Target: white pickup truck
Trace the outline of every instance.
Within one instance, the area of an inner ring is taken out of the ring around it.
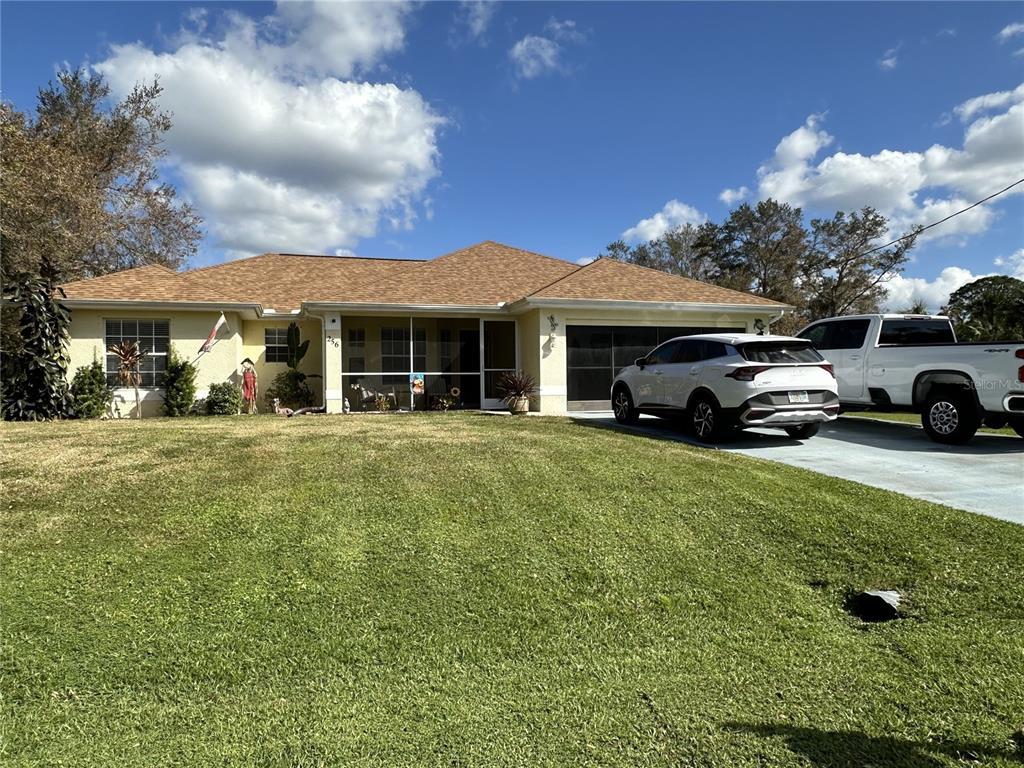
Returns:
[[[929,437],[938,442],[956,444],[968,442],[982,424],[992,427],[1010,426],[1024,438],[1024,341],[1002,342],[957,343],[952,325],[947,317],[922,315],[873,314],[829,318],[812,323],[796,335],[809,340],[834,367],[841,405],[846,409],[910,410],[921,414],[922,424]]]

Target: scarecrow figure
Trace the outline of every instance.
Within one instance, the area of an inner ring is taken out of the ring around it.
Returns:
[[[257,414],[258,381],[257,375],[251,358],[245,358],[242,362],[242,392],[247,412],[251,414]]]

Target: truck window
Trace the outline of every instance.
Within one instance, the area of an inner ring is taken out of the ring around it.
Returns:
[[[647,356],[647,362],[650,365],[667,364],[674,362],[678,352],[678,349],[682,342],[679,340],[670,340],[657,348]]]
[[[806,339],[812,343],[815,347],[821,348],[825,342],[830,323],[820,323],[804,330],[799,335],[800,338]]]
[[[799,337],[810,341],[817,350],[845,349],[858,349],[862,347],[870,323],[870,319],[853,319],[849,320],[835,320],[814,325],[803,331]]]
[[[923,319],[884,319],[882,325],[879,340],[879,345],[945,344],[955,343],[955,337],[950,323],[945,320]]]
[[[863,346],[866,334],[870,325],[870,319],[839,320],[830,324],[830,332],[826,340],[826,347],[818,346],[818,349],[858,349]]]

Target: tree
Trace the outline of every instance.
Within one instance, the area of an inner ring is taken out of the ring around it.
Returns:
[[[165,370],[163,376],[163,386],[164,392],[163,411],[165,415],[171,417],[188,415],[193,407],[196,397],[196,367],[186,358],[180,357],[172,346],[169,353]]]
[[[929,314],[929,309],[922,299],[918,298],[913,301],[908,307],[896,310],[899,314],[924,315]]]
[[[78,368],[72,380],[70,389],[73,401],[73,410],[75,417],[82,419],[99,418],[109,411],[112,394],[112,389],[108,383],[103,366],[98,360],[94,360],[90,365]]]
[[[18,329],[22,342],[17,364],[11,368],[13,375],[3,381],[2,406],[4,418],[12,420],[45,420],[61,418],[71,414],[71,400],[66,377],[69,360],[67,350],[70,313],[57,297],[61,292],[55,286],[51,277],[23,275],[19,280],[4,286],[5,315],[13,308],[18,311],[19,324]]]
[[[686,224],[668,231],[656,239],[630,246],[621,240],[609,244],[602,256],[705,282],[713,282],[719,278],[720,271],[714,257],[714,248],[707,246],[714,241],[706,235],[708,228],[715,229],[715,224],[707,223],[698,226]]]
[[[4,241],[0,267],[4,275],[25,272],[38,274],[45,255],[57,281],[61,282],[154,263],[177,268],[196,252],[201,235],[198,218],[189,204],[177,200],[174,187],[159,181],[158,165],[166,153],[161,141],[171,126],[171,115],[158,109],[159,83],[136,86],[123,100],[107,108],[110,90],[101,75],[80,70],[59,73],[57,81],[40,90],[34,119],[4,104],[2,114],[4,146],[0,228]]]
[[[718,284],[798,306],[801,302],[800,290],[797,283],[807,251],[807,233],[802,222],[802,209],[769,199],[758,202],[754,207],[744,204],[735,209],[717,231],[707,230],[705,247],[717,249],[718,254],[716,258],[721,277]]]
[[[43,275],[54,284],[147,264],[161,264],[175,269],[196,252],[201,235],[199,218],[188,204],[177,200],[174,188],[159,181],[158,166],[165,153],[161,140],[171,125],[170,116],[158,109],[159,83],[138,86],[120,102],[108,106],[110,90],[100,75],[80,70],[59,73],[57,81],[40,90],[34,116],[28,116],[8,104],[0,105],[0,138],[4,150],[0,159],[0,281],[5,285]],[[0,373],[7,388],[18,378],[23,349],[17,309],[6,308],[0,321]]]
[[[963,341],[999,341],[1024,339],[1024,281],[1008,276],[990,276],[973,281],[953,292],[943,312],[951,318],[958,338]]]
[[[808,321],[833,316],[879,312],[879,305],[885,297],[885,283],[901,271],[916,240],[914,233],[892,246],[871,252],[874,244],[888,232],[888,220],[870,206],[849,214],[839,211],[830,219],[812,219],[810,242],[801,272],[801,289],[806,297],[805,307]]]

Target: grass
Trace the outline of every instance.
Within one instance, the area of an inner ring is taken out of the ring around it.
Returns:
[[[846,417],[859,417],[876,419],[895,422],[912,424],[921,426],[921,415],[914,413],[884,411],[880,412],[872,411],[852,411],[842,414]],[[978,431],[983,433],[1007,435],[1017,437],[1017,433],[1009,426],[996,429],[983,426]]]
[[[846,766],[1017,765],[1024,754],[1024,528],[780,465],[555,419],[433,413],[421,416],[184,419],[2,426],[0,584],[2,635],[0,763],[6,765],[517,766],[528,765]],[[842,609],[849,590],[886,587],[907,593],[906,619],[865,626]]]

